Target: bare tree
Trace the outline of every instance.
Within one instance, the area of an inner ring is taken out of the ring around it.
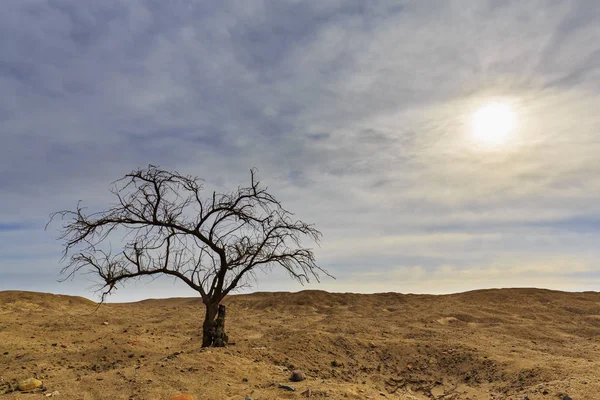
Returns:
[[[275,266],[281,267],[302,284],[314,277],[318,282],[320,272],[330,276],[325,270],[316,265],[313,251],[302,246],[301,239],[305,236],[317,243],[322,235],[314,226],[295,219],[256,179],[254,169],[250,175],[250,185],[229,193],[213,194],[205,198],[201,196],[203,185],[199,178],[164,170],[151,165],[146,169],[139,169],[114,182],[111,190],[117,201],[106,210],[88,213],[79,202],[75,211],[63,210],[52,214],[50,221],[58,217],[63,220],[59,239],[64,241],[63,258],[67,263],[62,272],[66,279],[85,269],[101,277],[102,302],[118,285],[132,279],[163,274],[178,278],[199,293],[206,308],[202,346],[223,346],[228,342],[224,330],[225,306],[221,304],[223,298],[234,290],[248,284],[257,269],[269,270]],[[116,251],[112,238],[122,235]]]

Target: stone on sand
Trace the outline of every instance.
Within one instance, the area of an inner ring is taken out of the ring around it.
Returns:
[[[34,378],[30,378],[19,382],[17,389],[24,392],[29,391],[35,390],[43,385],[42,381],[39,380]]]
[[[195,400],[194,397],[188,394],[180,394],[175,396],[174,396],[169,399],[170,400]]]
[[[299,370],[294,370],[292,373],[290,380],[293,382],[299,382],[305,380],[306,378],[303,372]]]

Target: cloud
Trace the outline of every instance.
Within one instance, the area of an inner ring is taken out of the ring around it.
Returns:
[[[416,265],[402,265],[394,268],[376,269],[365,272],[355,272],[342,281],[330,284],[337,291],[358,291],[349,282],[361,282],[359,292],[365,293],[374,292],[389,292],[443,294],[490,288],[517,287],[541,287],[559,290],[576,291],[595,290],[600,281],[597,269],[593,264],[584,259],[560,257],[544,259],[538,256],[538,259],[500,259],[491,264],[468,267],[452,265],[442,265],[433,269]],[[386,276],[385,280],[380,278]]]
[[[565,2],[372,1],[308,1],[194,3],[133,0],[121,3],[66,0],[6,0],[0,19],[0,121],[2,133],[0,155],[3,232],[28,223],[40,232],[29,237],[0,235],[0,243],[7,252],[0,260],[0,279],[6,282],[20,254],[19,268],[34,272],[42,260],[52,272],[60,268],[52,255],[52,231],[41,233],[50,212],[73,207],[79,198],[92,208],[109,203],[108,184],[133,169],[150,163],[204,177],[208,187],[225,191],[247,181],[249,167],[258,166],[260,179],[300,218],[315,222],[325,235],[320,252],[324,264],[339,276],[375,265],[384,270],[415,263],[427,271],[446,265],[488,268],[499,255],[541,256],[551,250],[552,257],[571,257],[576,251],[597,257],[600,180],[599,142],[597,138],[600,80],[598,72],[600,11],[595,1]],[[501,151],[483,149],[468,135],[468,117],[480,104],[496,98],[511,104],[517,114],[517,131]],[[323,289],[367,290],[349,277],[321,285]],[[11,278],[10,285],[19,286],[24,279]],[[504,281],[507,286],[519,283],[517,278]],[[265,282],[280,282],[267,276]]]

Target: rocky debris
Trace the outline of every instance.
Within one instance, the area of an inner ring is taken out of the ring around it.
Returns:
[[[47,393],[44,395],[47,397],[52,397],[60,395],[60,392],[58,391],[53,391],[55,392]]]
[[[307,397],[311,397],[312,393],[311,389],[309,388],[300,394],[302,395],[300,396]]]
[[[28,392],[36,389],[41,387],[43,384],[43,382],[37,379],[33,378],[30,378],[19,382],[17,386],[17,390],[24,392]]]
[[[7,382],[4,382],[0,383],[0,395],[10,393],[14,391],[13,387],[8,383]]]
[[[163,359],[163,361],[171,360],[177,358],[181,354],[183,354],[183,352],[174,352]]]
[[[106,321],[105,321],[101,323],[103,324],[101,325],[105,325],[106,326],[110,324]]]
[[[291,375],[290,380],[293,382],[297,382],[304,381],[306,378],[303,372],[299,370],[294,370]]]
[[[174,396],[169,399],[170,400],[194,400],[194,397],[188,394],[180,394],[175,396]]]
[[[282,389],[290,391],[294,391],[296,390],[295,387],[288,385],[284,385],[280,383],[278,386],[281,390]]]
[[[565,394],[561,397],[561,400],[573,400],[569,395]]]
[[[244,400],[255,400],[253,398],[249,396],[245,396]]]

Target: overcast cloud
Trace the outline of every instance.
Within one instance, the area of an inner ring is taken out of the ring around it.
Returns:
[[[67,283],[57,283],[61,248],[54,225],[43,231],[50,212],[75,206],[78,199],[94,208],[110,202],[109,183],[131,170],[151,164],[203,177],[209,186],[226,191],[248,182],[250,167],[258,167],[260,180],[300,218],[314,223],[325,234],[316,261],[338,278],[307,287],[333,291],[446,293],[480,288],[533,286],[569,290],[598,290],[600,283],[600,21],[599,1],[294,1],[174,1],[3,0],[0,27],[0,290],[22,289],[93,296],[88,275]],[[490,100],[509,103],[516,114],[515,128],[507,142],[492,149],[474,141],[469,132],[469,118],[476,109]],[[190,289],[166,279],[120,288],[110,301],[195,295]],[[261,276],[254,290],[302,290],[301,286],[280,273]]]

